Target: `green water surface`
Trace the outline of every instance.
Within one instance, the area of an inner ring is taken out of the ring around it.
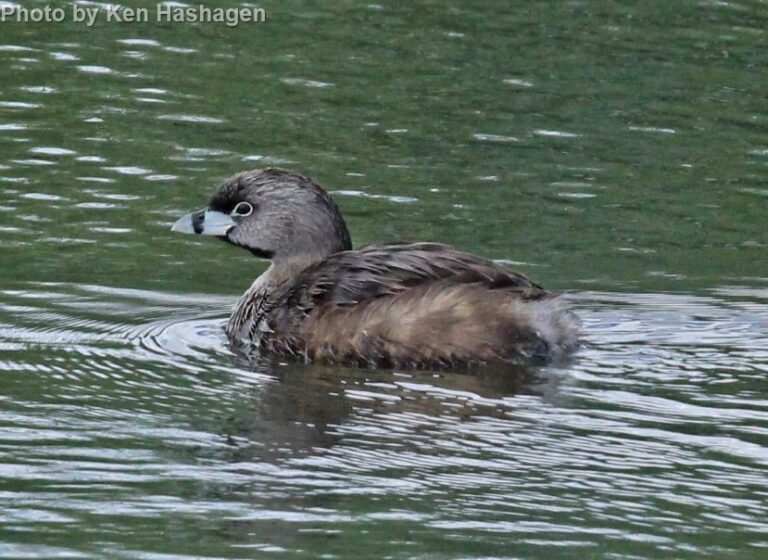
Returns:
[[[472,1],[366,2],[265,1],[266,22],[241,25],[141,22],[0,23],[0,557],[81,558],[764,558],[768,552],[768,219],[768,5],[765,1],[533,2]],[[405,239],[441,241],[508,263],[550,288],[568,291],[586,326],[585,349],[568,365],[523,372],[519,376],[348,370],[233,356],[220,330],[232,302],[267,264],[214,240],[170,234],[170,226],[179,214],[202,207],[220,180],[240,170],[267,166],[289,167],[310,175],[335,194],[356,244]],[[218,7],[256,6],[223,2]]]

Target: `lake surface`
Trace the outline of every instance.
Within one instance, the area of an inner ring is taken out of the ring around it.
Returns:
[[[139,23],[0,23],[0,558],[390,558],[394,559],[663,558],[766,558],[768,547],[768,109],[766,98],[768,6],[765,2],[526,3],[454,2],[291,2],[264,2],[268,22],[243,26]],[[300,169],[334,192],[357,244],[402,239],[441,240],[521,269],[545,286],[565,292],[585,325],[585,347],[565,365],[470,374],[331,368],[232,354],[222,333],[231,303],[267,265],[215,240],[170,234],[176,216],[202,206],[220,181],[238,170],[272,165]]]

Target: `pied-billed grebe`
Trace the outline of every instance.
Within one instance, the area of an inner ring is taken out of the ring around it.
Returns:
[[[555,357],[577,345],[578,319],[552,294],[519,273],[506,270],[491,261],[436,243],[397,243],[365,246],[354,251],[346,225],[331,196],[309,177],[278,168],[241,172],[221,184],[205,209],[182,216],[172,227],[173,231],[215,236],[273,262],[267,271],[257,278],[235,306],[226,329],[229,340],[272,352],[333,363],[425,367],[494,362],[517,362],[522,359]]]

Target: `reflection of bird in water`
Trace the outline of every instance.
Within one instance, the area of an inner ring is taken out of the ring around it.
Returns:
[[[226,330],[231,340],[277,353],[330,363],[379,366],[434,367],[553,358],[577,346],[578,320],[558,298],[519,273],[506,270],[489,260],[436,243],[398,243],[368,246],[353,251],[346,224],[329,194],[307,177],[277,168],[240,173],[223,183],[205,209],[179,218],[172,230],[216,236],[273,262],[271,267],[257,279],[236,305]]]
[[[354,423],[380,425],[371,418],[379,417],[382,425],[401,422],[410,417],[448,421],[466,420],[474,416],[507,418],[515,413],[515,403],[508,398],[520,395],[535,395],[547,401],[557,399],[561,377],[548,369],[519,365],[506,365],[478,368],[470,372],[373,370],[281,361],[273,355],[252,354],[234,354],[234,365],[244,369],[267,373],[269,380],[255,387],[252,396],[240,399],[238,410],[226,421],[224,429],[232,444],[227,453],[235,461],[261,460],[275,461],[282,457],[299,456],[317,449],[333,447],[343,438],[342,434],[352,418],[359,417]]]
[[[295,543],[296,533],[269,515],[333,516],[349,512],[351,493],[365,504],[380,497],[379,508],[418,506],[452,489],[440,486],[439,478],[445,470],[484,480],[483,469],[499,469],[499,460],[489,449],[498,444],[493,437],[516,441],[514,430],[531,423],[533,431],[540,429],[530,415],[531,399],[517,394],[547,396],[558,389],[559,375],[549,368],[515,366],[479,368],[470,374],[441,371],[396,372],[281,361],[273,355],[234,354],[234,366],[267,374],[250,394],[241,394],[236,408],[219,429],[230,436],[229,445],[216,447],[216,460],[232,464],[228,472],[237,473],[239,482],[229,485],[211,481],[206,490],[212,500],[247,503],[252,516],[223,522],[223,530],[231,537],[279,544],[288,548]],[[511,463],[504,467],[507,474],[515,468]],[[315,527],[317,522],[308,521],[302,527]]]

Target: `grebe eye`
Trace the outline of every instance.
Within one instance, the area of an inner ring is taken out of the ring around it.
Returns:
[[[250,203],[246,202],[239,202],[235,207],[232,212],[232,214],[243,217],[250,215],[253,211],[253,207]]]

